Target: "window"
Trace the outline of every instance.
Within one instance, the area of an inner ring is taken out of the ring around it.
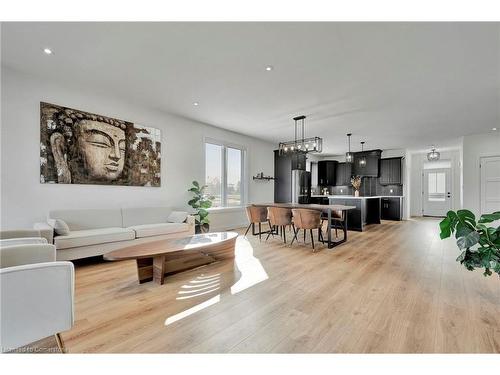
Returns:
[[[207,141],[205,144],[205,183],[207,186],[207,193],[214,196],[213,207],[236,207],[244,204],[244,187],[244,150],[237,147],[228,145],[215,141]]]
[[[428,201],[445,201],[445,191],[446,187],[445,180],[445,172],[429,172],[428,175]]]
[[[211,195],[215,197],[212,205],[217,207],[221,206],[222,200],[222,182],[223,178],[222,173],[222,146],[206,143],[205,149],[206,157],[206,174],[205,183],[207,186],[206,192]]]

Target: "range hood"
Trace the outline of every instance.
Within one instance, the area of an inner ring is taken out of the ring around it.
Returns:
[[[380,173],[380,162],[382,151],[383,150],[378,149],[374,150],[370,150],[359,152],[354,153],[354,158],[353,163],[352,174],[363,177],[379,177]],[[364,165],[359,162],[365,158],[366,162]]]

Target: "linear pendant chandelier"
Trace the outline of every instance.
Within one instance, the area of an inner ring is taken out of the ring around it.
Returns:
[[[322,138],[318,137],[313,137],[305,138],[305,122],[306,116],[302,115],[293,118],[294,122],[295,132],[295,137],[293,141],[279,142],[279,154],[290,153],[322,153]],[[298,130],[301,130],[301,133],[299,137]],[[297,129],[300,127],[302,129]]]

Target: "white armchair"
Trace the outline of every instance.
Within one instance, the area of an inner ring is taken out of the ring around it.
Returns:
[[[41,237],[41,234],[39,229],[16,229],[14,230],[4,230],[0,231],[0,240],[18,238],[26,238]]]
[[[47,244],[45,239],[35,238],[0,240],[0,313],[1,326],[0,344],[2,352],[13,350],[51,335],[55,335],[59,347],[64,353],[64,348],[59,333],[72,327],[74,319],[74,268],[71,262],[55,262],[56,252],[54,245]]]

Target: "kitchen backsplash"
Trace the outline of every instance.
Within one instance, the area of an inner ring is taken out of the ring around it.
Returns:
[[[378,179],[375,177],[363,177],[361,186],[360,191],[361,196],[403,196],[403,185],[382,185],[378,183]],[[328,188],[329,192],[328,195],[354,195],[354,189],[350,186],[332,186]],[[323,189],[317,187],[313,194],[323,194]]]

